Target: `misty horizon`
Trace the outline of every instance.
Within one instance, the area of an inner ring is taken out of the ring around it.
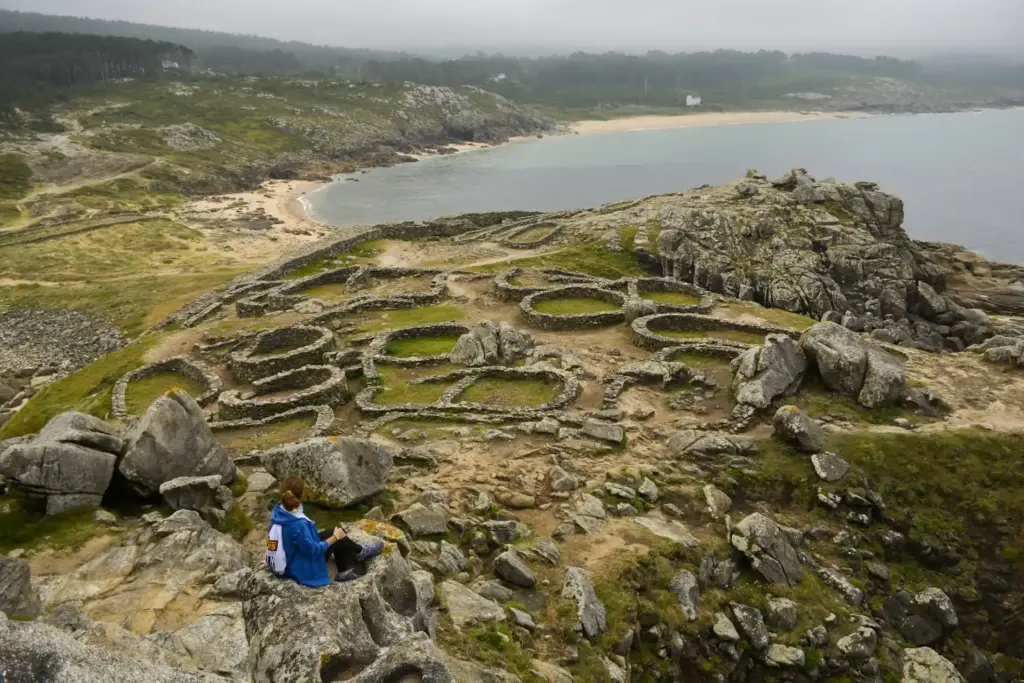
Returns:
[[[478,51],[522,56],[613,51],[641,54],[653,50],[692,52],[720,49],[744,50],[821,51],[869,56],[917,57],[940,53],[1024,53],[1024,1],[1001,0],[864,0],[852,6],[844,0],[777,0],[769,6],[756,0],[722,0],[709,6],[660,0],[641,0],[627,6],[605,0],[585,4],[580,0],[520,0],[514,3],[507,0],[440,0],[425,8],[415,0],[395,0],[387,5],[357,0],[342,8],[327,0],[296,0],[285,5],[267,0],[180,0],[172,5],[141,5],[125,0],[0,0],[0,9],[131,22],[250,35],[331,46],[382,49],[453,58]]]

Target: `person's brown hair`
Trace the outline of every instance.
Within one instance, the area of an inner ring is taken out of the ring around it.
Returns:
[[[281,501],[284,508],[289,511],[293,511],[299,507],[301,503],[301,498],[304,491],[304,482],[302,478],[296,476],[292,476],[285,479],[282,485],[282,497]]]

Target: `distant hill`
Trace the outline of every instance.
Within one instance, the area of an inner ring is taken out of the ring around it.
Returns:
[[[124,21],[114,21],[16,11],[0,10],[0,33],[27,32],[52,32],[103,35],[151,40],[187,46],[196,53],[199,66],[229,73],[272,73],[333,72],[353,70],[369,60],[389,60],[410,57],[398,52],[313,45],[296,41],[284,41],[256,36],[158,26]]]

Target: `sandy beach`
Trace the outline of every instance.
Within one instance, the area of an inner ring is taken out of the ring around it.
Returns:
[[[866,116],[864,114],[845,112],[808,112],[765,111],[761,112],[711,112],[669,116],[658,115],[629,117],[607,120],[587,120],[575,122],[571,125],[574,132],[580,134],[666,129],[685,127],[736,125],[754,123],[791,122],[824,119],[853,118]]]
[[[236,255],[246,259],[261,262],[304,243],[324,237],[332,228],[310,218],[303,200],[304,196],[325,185],[320,181],[267,181],[255,190],[203,198],[190,203],[185,212],[185,222],[206,228],[211,238],[220,243],[228,244]],[[256,221],[265,223],[269,217],[271,225],[255,231],[246,229],[245,225]]]

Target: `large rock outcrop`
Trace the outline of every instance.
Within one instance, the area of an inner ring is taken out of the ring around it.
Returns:
[[[227,683],[228,679],[215,675],[189,671],[176,670],[83,644],[71,636],[49,625],[39,622],[20,623],[8,621],[7,617],[0,613],[0,669],[5,683],[143,683]]]
[[[426,572],[414,571],[392,545],[369,563],[366,575],[355,581],[312,590],[287,581],[281,581],[262,571],[249,573],[241,582],[245,620],[251,651],[251,673],[255,683],[302,683],[315,680],[345,680],[372,683],[408,678],[433,683],[453,683],[457,680],[517,681],[474,665],[455,661],[436,648],[425,635],[432,631],[435,617],[430,607],[434,594],[432,579]]]
[[[37,576],[47,608],[66,603],[79,603],[87,613],[97,615],[124,615],[124,623],[134,631],[144,633],[176,626],[176,616],[218,607],[209,590],[218,580],[249,566],[249,555],[241,545],[229,536],[214,529],[194,511],[182,510],[149,526],[127,533],[119,542],[104,549],[67,574]]]
[[[480,323],[459,338],[450,354],[450,360],[454,363],[469,366],[510,365],[526,356],[533,347],[533,340],[529,332],[517,330],[505,321],[496,324],[488,320]]]
[[[773,520],[760,513],[754,513],[745,518],[734,527],[730,536],[730,543],[748,558],[754,569],[770,582],[792,587],[797,585],[803,580],[803,570],[795,549],[784,530]]]
[[[47,514],[55,514],[78,507],[99,505],[112,478],[118,454],[122,449],[122,439],[116,430],[97,418],[82,413],[68,412],[51,419],[31,441],[13,444],[0,454],[0,474],[11,481],[30,496],[45,500]]]
[[[262,456],[263,466],[280,481],[289,476],[301,476],[309,488],[311,498],[333,507],[344,507],[364,500],[382,491],[393,464],[394,456],[391,450],[371,441],[341,437],[328,437],[308,440],[300,443],[286,445],[266,451]]]
[[[807,360],[803,351],[798,343],[787,335],[773,334],[766,337],[764,345],[750,349],[731,362],[734,375],[733,386],[736,402],[760,409],[767,408],[775,397],[793,395],[798,390],[807,367]]]
[[[808,357],[815,363],[823,383],[829,388],[853,399],[865,407],[872,408],[895,403],[902,393],[906,378],[906,372],[900,360],[846,328],[835,323],[823,322],[812,327],[802,336],[801,345]]]
[[[228,484],[235,479],[236,469],[227,452],[215,438],[207,423],[201,408],[191,396],[182,391],[174,391],[156,400],[125,435],[125,454],[117,469],[140,495],[153,496],[158,495],[161,484],[180,477],[200,477],[219,475],[223,483]]]

